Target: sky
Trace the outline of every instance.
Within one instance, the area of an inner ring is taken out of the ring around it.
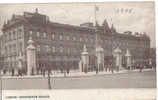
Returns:
[[[2,24],[3,26],[4,21],[9,20],[12,16],[12,14],[15,14],[22,15],[24,11],[31,12],[35,12],[35,9],[38,8],[38,12],[42,14],[46,14],[50,19],[53,22],[63,23],[64,24],[79,25],[86,22],[94,22],[95,20],[94,11],[95,13],[95,5],[96,5],[98,9],[96,13],[96,18],[99,24],[101,25],[105,19],[106,19],[109,24],[110,28],[112,24],[113,24],[118,32],[122,33],[125,31],[138,32],[142,33],[145,32],[150,36],[151,40],[151,45],[152,47],[156,47],[156,42],[155,21],[155,6],[154,2],[108,2],[100,3],[52,3],[46,4],[48,3],[42,4],[0,4],[0,31],[2,28]]]

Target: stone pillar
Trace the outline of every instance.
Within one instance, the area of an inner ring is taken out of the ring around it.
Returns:
[[[89,62],[89,55],[85,44],[84,47],[83,51],[81,55],[82,57],[81,56],[82,65],[81,72],[83,70],[84,72],[88,72]],[[84,69],[82,69],[82,68],[83,68]]]
[[[21,71],[22,67],[22,53],[20,52],[18,60],[18,67]]]
[[[114,55],[116,58],[116,66],[118,70],[122,67],[122,51],[118,48],[117,47],[114,51]]]
[[[127,59],[127,68],[128,66],[131,70],[131,55],[128,49],[127,48],[126,55],[125,55]]]
[[[79,71],[82,72],[82,60],[80,60],[78,64],[79,66]]]
[[[103,70],[104,64],[104,49],[100,46],[99,45],[96,49],[96,53],[97,61],[97,66],[99,72],[101,68],[102,71]]]
[[[31,37],[30,38],[28,42],[27,53],[27,75],[37,74],[36,73],[36,50],[34,45],[32,44],[34,43]]]

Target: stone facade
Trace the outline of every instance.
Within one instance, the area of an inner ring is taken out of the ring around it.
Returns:
[[[130,51],[132,57],[131,58],[134,63],[148,63],[148,55],[150,47],[150,41],[149,37],[145,33],[141,34],[137,33],[133,34],[131,32],[119,33],[116,30],[113,25],[110,28],[106,20],[104,21],[102,25],[93,26],[93,24],[91,23],[82,24],[81,26],[76,26],[65,24],[56,23],[49,20],[48,16],[41,14],[36,10],[34,13],[26,12],[22,15],[13,15],[11,19],[4,23],[2,31],[3,31],[1,42],[2,42],[1,51],[3,54],[4,63],[3,66],[3,70],[11,71],[11,69],[18,70],[18,64],[19,54],[21,51],[22,61],[22,71],[26,74],[27,66],[27,54],[26,49],[28,45],[27,43],[29,39],[30,31],[32,34],[32,39],[36,48],[36,61],[37,73],[47,69],[57,70],[61,70],[65,69],[68,70],[72,69],[75,70],[79,69],[79,63],[81,59],[81,55],[84,45],[86,45],[89,56],[89,65],[92,71],[96,64],[96,45],[100,45],[103,49],[104,57],[104,67],[109,66],[112,62],[113,56],[113,52],[118,46],[122,52],[122,66],[126,66],[126,58],[125,56],[127,49]],[[99,38],[96,44],[96,36]],[[97,32],[96,30],[97,27]]]

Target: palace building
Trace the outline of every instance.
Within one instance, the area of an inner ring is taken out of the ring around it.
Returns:
[[[18,72],[19,69],[26,75],[28,70],[31,70],[39,74],[43,71],[48,69],[51,70],[76,70],[85,71],[84,62],[87,64],[86,71],[92,71],[96,69],[99,71],[103,71],[107,67],[111,66],[119,67],[119,69],[138,64],[148,64],[149,56],[150,44],[150,40],[149,36],[145,33],[141,34],[137,32],[133,34],[132,32],[128,31],[121,33],[117,32],[113,24],[111,27],[110,27],[105,19],[102,25],[97,25],[99,24],[94,25],[90,22],[84,23],[79,26],[75,26],[66,24],[57,23],[50,21],[48,16],[39,13],[37,8],[34,13],[24,12],[23,15],[17,15],[13,14],[11,19],[4,23],[2,30],[3,34],[0,38],[0,59],[1,64],[0,69],[3,74],[7,74],[13,71]],[[29,69],[30,64],[28,64],[27,48],[30,44],[35,47],[35,58],[34,69]],[[87,62],[83,60],[88,59]],[[102,67],[96,67],[100,65]]]

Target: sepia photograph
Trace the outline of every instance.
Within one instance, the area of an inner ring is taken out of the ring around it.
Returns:
[[[156,51],[155,4],[153,1],[147,2],[108,2],[66,3],[53,3],[7,4],[0,4],[0,64],[1,86],[2,91],[7,90],[60,90],[64,89],[68,90],[75,89],[79,89],[83,90],[90,89],[144,89],[152,89],[156,90]]]

